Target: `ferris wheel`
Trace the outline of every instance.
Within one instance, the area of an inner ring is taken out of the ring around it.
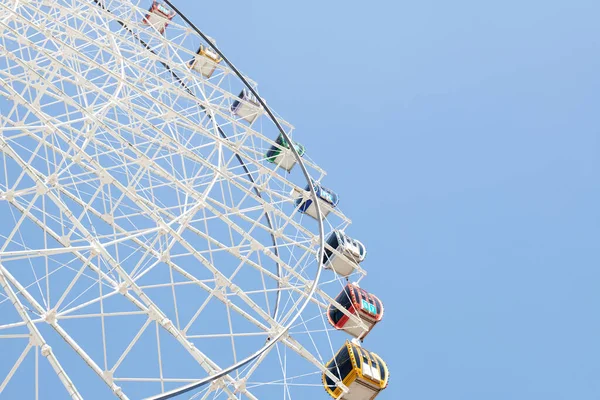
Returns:
[[[140,399],[192,398],[197,399],[313,399],[332,397],[353,400],[374,399],[387,385],[389,373],[383,358],[369,351],[366,336],[383,317],[383,302],[366,290],[365,245],[350,235],[350,221],[341,211],[333,180],[310,158],[310,150],[295,140],[302,136],[261,98],[256,83],[238,71],[215,44],[168,0],[1,0],[0,5],[0,399]]]

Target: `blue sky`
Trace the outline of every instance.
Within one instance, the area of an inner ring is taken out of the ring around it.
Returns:
[[[600,398],[600,320],[598,316],[600,265],[600,113],[600,49],[597,1],[507,1],[495,3],[472,1],[305,1],[301,2],[261,1],[198,2],[189,0],[176,3],[199,27],[217,39],[219,46],[241,70],[259,82],[260,92],[278,112],[297,127],[297,139],[307,146],[310,156],[329,172],[327,184],[339,192],[343,211],[353,219],[352,233],[368,245],[368,276],[364,283],[386,303],[386,317],[364,343],[380,354],[391,364],[391,385],[378,399],[500,399],[588,400]]]

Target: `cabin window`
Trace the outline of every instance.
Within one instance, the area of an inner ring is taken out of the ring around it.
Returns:
[[[301,198],[296,201],[296,205],[302,204],[299,209],[302,212],[306,212],[306,211],[312,204],[313,200],[311,199],[306,200],[303,204],[302,202],[302,198]]]
[[[350,298],[350,294],[347,286],[342,293],[335,299],[341,306],[347,310],[351,309],[352,302]],[[329,311],[329,315],[334,324],[337,324],[344,316],[343,312],[333,305],[330,305]]]
[[[355,359],[357,363],[360,363],[361,356],[360,354],[354,346],[352,346],[352,351]]]
[[[328,366],[328,370],[336,377],[343,381],[343,380],[350,372],[353,368],[352,364],[347,347],[345,345],[344,348],[340,350],[334,360],[331,361]],[[334,390],[336,386],[332,379],[326,375],[326,384],[330,389]]]
[[[328,245],[333,249],[337,249],[339,244],[336,232],[334,232],[327,238],[326,243]],[[333,253],[333,251],[326,247],[325,248],[323,259],[323,263],[325,263],[332,257]]]
[[[356,301],[360,301],[361,298],[362,300],[362,291],[354,286],[352,286],[353,293],[356,300]]]
[[[367,364],[365,365],[371,366],[372,364],[369,356],[371,355],[368,352],[364,351],[363,354],[362,359],[363,365]]]
[[[371,361],[371,365],[373,373],[378,373],[379,377],[378,377],[380,382],[386,381],[385,380],[385,373],[382,360],[377,356],[369,352],[369,356]],[[375,376],[374,374],[373,378],[377,378],[376,374]]]
[[[281,151],[278,147],[274,145],[275,146],[271,146],[266,155],[267,161],[275,163],[275,160],[280,153]]]
[[[347,246],[351,244],[352,243],[352,239],[350,239],[350,237],[344,233],[340,232],[339,235],[340,243],[345,246]]]
[[[372,310],[370,312],[374,315],[380,315],[382,311],[382,305],[380,300],[378,299],[373,295],[365,292],[365,299],[367,299],[367,302],[372,306]]]
[[[239,99],[235,99],[232,105],[232,109],[235,111],[236,111],[238,107],[239,107],[241,103]],[[243,98],[241,93],[239,97],[239,98]]]
[[[331,372],[342,380],[349,374],[352,369],[352,364],[347,347],[344,347],[338,354],[335,359],[335,364],[331,367],[335,370]]]
[[[336,299],[345,309],[349,309],[350,308],[352,303],[351,298],[350,292],[348,287],[345,287],[344,290]]]
[[[254,103],[258,103],[258,101],[251,91],[244,88],[240,94],[240,96],[239,97],[249,102]]]
[[[373,304],[364,299],[362,299],[361,302],[361,308],[365,311],[373,315],[376,315],[377,313],[377,307]]]
[[[386,373],[384,365],[382,360],[380,359],[378,359],[378,366],[380,373],[381,381],[384,382],[385,382],[386,378]]]
[[[378,299],[374,299],[374,302],[376,306],[376,311],[377,315],[380,315],[382,312],[382,303]]]
[[[314,183],[313,184],[314,188],[317,196],[321,196],[321,192],[322,192],[321,188],[318,184]],[[308,190],[310,191],[310,186],[308,186],[307,189]]]
[[[372,368],[377,369],[379,369],[379,360],[371,353],[369,353],[369,356]]]
[[[316,195],[319,196],[320,196],[320,192],[321,188],[320,187],[317,183],[313,181],[312,183],[314,187]],[[311,185],[309,184],[305,187],[305,191],[310,192],[311,188]]]
[[[336,325],[339,320],[338,315],[339,317],[339,312],[335,306],[331,305],[329,307],[329,316],[331,320]]]
[[[277,144],[281,146],[288,147],[286,141],[284,137],[281,134],[277,137],[276,142]]]
[[[334,390],[335,390],[336,387],[332,379],[327,375],[325,377],[326,385],[329,389]]]
[[[330,192],[322,191],[320,195],[321,197],[321,198],[330,203],[333,203],[333,197]]]

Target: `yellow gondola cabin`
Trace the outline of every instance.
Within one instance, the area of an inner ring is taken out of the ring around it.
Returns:
[[[325,389],[334,399],[355,400],[374,400],[380,392],[386,388],[389,377],[389,372],[386,364],[378,355],[367,351],[357,344],[347,341],[345,345],[341,348],[333,359],[327,363],[325,367],[335,376],[341,380],[344,385],[348,388],[348,392],[344,393],[342,388],[338,387],[332,379],[324,373],[322,379]]]

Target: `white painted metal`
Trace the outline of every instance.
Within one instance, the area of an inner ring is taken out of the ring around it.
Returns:
[[[305,214],[315,219],[319,220],[319,216],[317,214],[317,209],[314,200],[310,198],[309,192],[301,188],[295,187],[292,194],[295,199],[301,199],[301,203],[297,206],[299,207],[306,202],[310,202],[310,204],[304,211]],[[328,203],[319,198],[318,202],[322,211],[320,220],[323,220],[335,209]]]
[[[319,227],[307,223],[296,209],[294,193],[302,193],[307,180],[286,173],[298,162],[291,151],[284,151],[274,165],[265,161],[265,151],[279,134],[261,108],[243,100],[235,113],[230,110],[242,85],[227,65],[221,65],[224,74],[214,74],[208,58],[196,54],[199,45],[210,46],[177,17],[171,22],[152,12],[147,25],[143,23],[152,1],[8,0],[0,3],[0,220],[0,369],[0,397],[19,393],[31,399],[62,391],[74,399],[93,396],[122,398],[156,395],[217,374],[272,341],[276,343],[252,362],[196,390],[199,398],[296,398],[296,388],[322,394],[319,377],[337,345],[338,333],[322,318],[329,304],[339,305],[327,293],[338,293],[342,280],[312,281],[318,275]],[[321,203],[324,230],[343,229],[351,223],[340,211]],[[325,173],[306,156],[302,164],[316,181]],[[26,370],[31,370],[31,397],[21,386]],[[287,135],[293,135],[293,126],[277,117]],[[360,327],[361,321],[344,309],[345,313]],[[3,356],[18,347],[13,357]],[[314,206],[309,215],[319,217]]]
[[[359,268],[358,264],[353,259],[349,259],[345,254],[336,254],[334,253],[325,264],[323,267],[334,270],[338,274],[344,277],[351,275],[355,270]]]
[[[171,11],[167,9],[159,3],[154,3],[152,7],[146,17],[144,22],[155,29],[162,34],[165,30],[170,20],[171,15],[170,13]]]
[[[349,392],[341,397],[341,399],[346,400],[371,400],[375,399],[380,391],[380,389],[373,386],[365,381],[361,381],[360,379],[356,379],[348,388]]]
[[[251,124],[258,118],[262,111],[260,107],[253,103],[244,100],[240,100],[232,110],[234,113],[246,121]]]
[[[311,200],[311,204],[307,208],[305,212],[308,215],[315,219],[319,219],[316,211],[316,207],[314,201]],[[323,211],[321,215],[321,219],[325,219],[328,216],[332,209],[327,203],[321,200],[319,200],[319,202],[322,207]]]
[[[278,156],[274,159],[274,163],[288,172],[290,172],[297,162],[293,154],[290,150],[286,149],[282,149]]]
[[[168,19],[167,19],[162,15],[158,13],[156,11],[148,14],[147,21],[148,25],[152,27],[158,31],[162,33],[165,29],[168,23]]]
[[[209,49],[203,49],[203,54],[197,54],[194,59],[193,63],[191,64],[191,68],[197,72],[201,73],[204,77],[209,78],[212,76],[217,67],[218,63],[219,57],[216,53]]]
[[[374,324],[372,321],[363,320],[363,324],[357,324],[353,322],[349,322],[344,326],[343,331],[347,333],[356,338],[360,338],[364,336],[370,330]]]

